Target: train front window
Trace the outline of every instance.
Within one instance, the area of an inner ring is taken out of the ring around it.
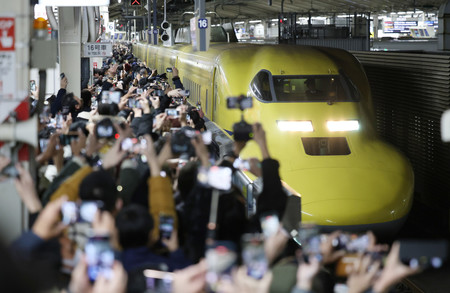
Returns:
[[[320,102],[324,101],[328,102],[345,101],[351,101],[352,95],[347,91],[345,89],[341,81],[340,76],[336,75],[330,76],[273,76],[273,85],[277,102]]]
[[[261,70],[252,81],[250,86],[251,90],[256,98],[264,102],[328,102],[332,103],[337,102],[353,102],[359,100],[359,92],[345,75],[318,75],[300,76],[294,75],[274,76],[267,70]]]

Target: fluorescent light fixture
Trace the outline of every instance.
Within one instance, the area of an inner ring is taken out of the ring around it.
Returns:
[[[311,121],[277,121],[278,128],[282,131],[288,131],[307,132],[313,132],[313,126]]]
[[[341,131],[354,131],[359,130],[359,121],[357,120],[349,120],[345,121],[327,121],[327,126],[328,130],[332,132]]]
[[[271,19],[272,22],[278,22],[280,20],[278,19]]]
[[[56,6],[63,7],[61,6],[72,7],[93,6],[107,6],[111,3],[110,2],[109,0],[39,0],[39,4],[41,5],[50,6]]]
[[[243,21],[239,21],[241,22],[235,22],[235,24],[244,24],[246,22]]]
[[[260,20],[251,20],[253,21],[249,21],[249,23],[259,23],[262,21]]]

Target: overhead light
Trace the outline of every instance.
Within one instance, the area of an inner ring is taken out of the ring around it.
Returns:
[[[241,22],[235,22],[235,24],[244,24],[246,22],[243,21],[239,21]]]
[[[39,4],[41,5],[50,6],[56,6],[60,7],[63,6],[68,7],[66,6],[73,7],[94,6],[107,6],[111,3],[110,2],[109,0],[39,0]]]
[[[272,22],[278,22],[280,20],[276,19],[271,19]]]
[[[280,130],[283,131],[288,131],[307,132],[313,132],[313,126],[311,121],[277,121],[277,125]]]
[[[253,21],[249,21],[249,23],[259,23],[262,21],[260,20],[251,20]]]
[[[357,120],[349,120],[345,121],[327,121],[327,126],[328,130],[332,132],[343,131],[354,131],[359,130],[359,121]]]

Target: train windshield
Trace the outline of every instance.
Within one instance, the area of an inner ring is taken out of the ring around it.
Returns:
[[[251,89],[256,98],[268,102],[350,102],[359,100],[359,93],[356,88],[345,75],[331,75],[287,76],[273,76],[268,70],[262,70],[256,75],[251,84]]]

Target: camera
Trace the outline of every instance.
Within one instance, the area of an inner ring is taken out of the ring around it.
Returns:
[[[184,128],[172,134],[171,142],[171,146],[172,152],[175,155],[187,154],[189,157],[193,157],[195,154],[195,150],[190,141],[196,135],[196,131],[194,129]]]
[[[170,67],[166,68],[166,70],[167,73],[172,73],[173,71],[174,70]]]
[[[253,104],[253,101],[251,96],[247,96],[241,95],[242,96],[234,97],[228,97],[227,100],[227,108],[230,109],[240,109],[242,110],[252,108]]]
[[[66,225],[73,224],[79,222],[84,222],[91,223],[94,219],[95,215],[98,210],[103,208],[103,201],[83,201],[80,203],[69,201],[68,202],[64,202],[61,208],[62,218],[62,222]]]
[[[253,137],[253,130],[252,125],[249,124],[243,120],[239,122],[238,122],[233,125],[233,130],[234,140],[237,141],[241,141],[245,142],[251,140]]]
[[[116,137],[117,132],[111,119],[107,118],[105,118],[97,123],[95,127],[95,133],[98,139],[103,138],[109,139],[114,138]]]

